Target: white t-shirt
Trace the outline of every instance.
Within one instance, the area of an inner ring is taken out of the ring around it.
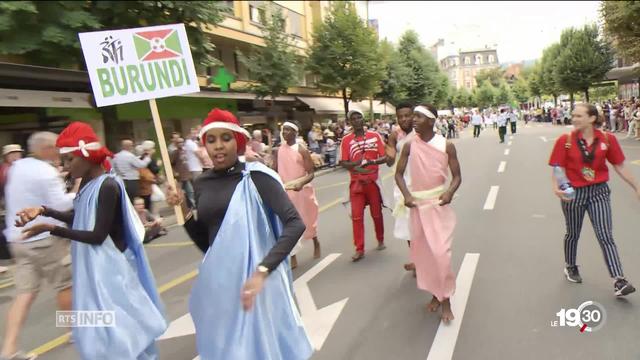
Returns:
[[[6,211],[5,221],[6,225],[4,233],[8,242],[15,242],[20,241],[23,228],[15,227],[16,213],[26,208],[32,207],[45,206],[57,211],[69,211],[73,206],[73,201],[75,194],[65,194],[65,186],[59,172],[51,165],[44,161],[33,158],[25,158],[15,161],[12,165],[7,176],[7,183],[5,187]],[[36,224],[45,223],[66,227],[64,223],[49,217],[40,216],[29,223],[28,227]],[[28,242],[45,239],[51,235],[48,231],[23,241]]]
[[[482,125],[482,116],[477,114],[472,116],[472,120],[471,121],[472,125]]]
[[[190,172],[199,172],[203,171],[202,164],[200,160],[197,156],[198,149],[198,145],[192,139],[186,139],[184,145],[185,153],[187,161],[187,166]]]

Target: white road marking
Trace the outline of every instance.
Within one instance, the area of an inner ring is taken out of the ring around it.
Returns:
[[[344,299],[320,309],[317,308],[307,283],[328,266],[342,254],[332,253],[327,256],[313,267],[293,282],[296,298],[304,326],[313,346],[316,350],[320,350],[339,316],[347,302],[348,298]],[[156,340],[161,340],[195,334],[195,328],[191,315],[188,313],[171,322],[165,333]],[[199,356],[193,359],[198,360]]]
[[[505,171],[506,165],[506,161],[501,161],[499,165],[498,171],[497,172],[499,173],[503,173]]]
[[[548,141],[546,137],[542,136],[540,136],[540,138],[543,142],[547,142]]]
[[[188,313],[171,322],[168,327],[164,334],[156,340],[161,340],[195,334],[195,327],[192,320],[190,313]]]
[[[478,263],[480,254],[474,253],[467,253],[464,258],[456,279],[456,290],[455,294],[451,299],[451,304],[455,319],[448,324],[440,323],[426,360],[450,360],[452,358],[465,311],[472,284]]]
[[[494,208],[498,193],[499,190],[499,186],[491,186],[490,190],[487,196],[484,206],[484,210],[493,210]]]
[[[512,134],[509,138],[509,140],[513,140],[514,138],[514,137]]]
[[[514,143],[511,141],[510,141],[508,142],[508,146],[510,146]]]
[[[301,316],[308,336],[312,344],[316,350],[320,350],[347,302],[349,298],[346,298],[320,309],[318,309],[314,301],[310,290],[307,283],[342,254],[333,253],[329,255],[309,270],[304,274],[294,281],[293,285]]]
[[[510,151],[510,149],[505,149],[504,154],[505,155],[509,155]]]
[[[547,217],[546,216],[542,214],[533,214],[532,217],[533,218],[543,219]]]

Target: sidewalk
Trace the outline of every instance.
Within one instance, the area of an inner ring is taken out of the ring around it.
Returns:
[[[172,226],[177,225],[176,217],[172,207],[164,202],[157,202],[153,205],[159,207],[158,214],[164,219],[163,224],[167,228]],[[315,177],[319,177],[327,174],[332,173],[341,169],[341,168],[337,166],[333,168],[329,168],[321,170],[315,172]]]

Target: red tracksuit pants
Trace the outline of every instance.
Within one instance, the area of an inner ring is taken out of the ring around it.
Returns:
[[[350,197],[352,217],[353,233],[354,243],[357,252],[364,252],[364,207],[369,204],[371,215],[373,219],[375,227],[376,237],[379,243],[384,243],[384,226],[382,212],[382,201],[380,189],[374,181],[353,180],[350,185]]]

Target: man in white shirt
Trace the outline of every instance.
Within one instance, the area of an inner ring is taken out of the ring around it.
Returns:
[[[478,138],[480,134],[481,130],[482,122],[482,117],[476,109],[473,114],[471,121],[471,123],[474,127],[474,138]]]
[[[187,161],[187,165],[190,172],[191,172],[193,181],[201,174],[203,170],[202,163],[200,156],[198,144],[196,142],[198,137],[198,133],[196,129],[192,127],[190,137],[185,140],[184,147],[185,152]]]
[[[29,150],[34,157],[17,160],[9,170],[8,179],[5,189],[6,207],[6,228],[4,232],[15,260],[14,278],[17,294],[8,312],[4,337],[4,343],[0,355],[1,359],[33,359],[29,356],[17,351],[18,335],[30,309],[40,289],[40,284],[44,277],[52,284],[58,293],[57,297],[59,310],[67,311],[71,309],[71,260],[68,240],[56,237],[47,232],[27,239],[23,239],[22,229],[15,226],[16,214],[26,208],[43,206],[62,211],[69,211],[73,206],[73,194],[66,194],[64,182],[56,168],[52,165],[59,157],[55,143],[58,135],[50,132],[38,132],[31,135],[28,141]],[[32,224],[49,223],[61,226],[66,225],[51,218],[40,216]]]
[[[123,179],[127,193],[132,203],[139,193],[139,180],[140,178],[139,169],[147,167],[151,161],[151,158],[146,150],[140,159],[134,155],[134,145],[133,141],[129,139],[124,139],[121,144],[121,151],[114,156],[113,161],[113,167],[118,175]]]
[[[510,125],[511,129],[511,133],[513,136],[516,132],[516,126],[518,118],[517,114],[512,110],[514,109],[510,109],[508,114],[508,118]]]
[[[500,143],[504,143],[505,137],[507,130],[507,124],[509,117],[509,116],[506,112],[506,108],[505,110],[504,108],[500,110],[500,114],[497,121],[498,127],[499,129]]]

